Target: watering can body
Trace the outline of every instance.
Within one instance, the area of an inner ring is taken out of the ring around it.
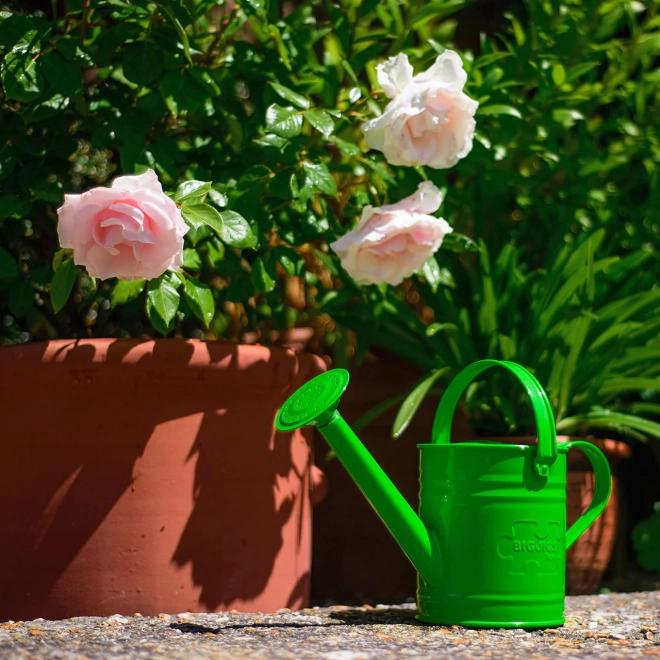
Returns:
[[[302,388],[306,393],[302,400],[291,396],[278,415],[277,427],[287,431],[299,424],[317,426],[418,571],[418,620],[435,624],[501,628],[529,628],[558,626],[564,624],[565,572],[566,550],[606,507],[612,480],[606,458],[593,444],[579,441],[557,444],[552,414],[546,395],[532,375],[517,364],[483,360],[463,370],[446,389],[434,423],[433,442],[420,445],[420,503],[418,516],[411,508],[335,409],[349,377],[338,369],[319,376]],[[479,373],[493,366],[505,366],[517,376],[529,394],[539,431],[539,446],[503,444],[488,440],[450,444],[452,414],[464,389]],[[566,455],[571,446],[581,449],[592,462],[597,479],[594,500],[583,516],[566,531]]]
[[[532,468],[535,447],[478,442],[470,442],[453,445],[420,444],[420,518],[438,544],[437,552],[439,572],[430,583],[419,577],[417,599],[420,619],[427,622],[480,627],[548,627],[562,625],[564,621],[566,534],[566,455],[560,452],[551,475],[547,478],[539,477]]]

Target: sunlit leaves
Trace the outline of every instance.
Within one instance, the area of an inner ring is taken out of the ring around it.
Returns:
[[[478,115],[493,116],[508,115],[522,120],[522,116],[516,108],[505,105],[491,105],[489,106],[480,106],[477,111]]]
[[[336,197],[338,192],[336,182],[327,166],[323,162],[315,163],[304,161],[303,166],[306,176],[306,181],[305,186],[328,196]]]
[[[310,102],[303,96],[284,86],[277,83],[270,83],[275,92],[284,99],[305,110],[310,108]]]
[[[328,113],[321,110],[305,111],[304,116],[310,124],[327,138],[332,134],[334,127],[334,122]]]
[[[26,102],[34,100],[42,91],[44,82],[42,74],[37,65],[39,50],[38,42],[31,41],[30,37],[35,38],[30,32],[26,37],[20,40],[5,57],[0,68],[0,75],[6,96],[11,99]]]
[[[153,310],[163,322],[165,328],[169,328],[179,307],[180,295],[167,276],[163,275],[158,278],[149,281],[147,288],[147,309],[149,314],[153,317],[151,310]],[[167,334],[165,331],[160,334]]]
[[[184,296],[186,301],[197,318],[208,328],[210,322],[214,315],[215,306],[212,292],[208,286],[194,279],[190,278],[185,280]]]
[[[119,280],[110,293],[110,301],[113,308],[118,305],[122,305],[136,299],[141,294],[145,287],[146,281],[145,279],[131,281]]]
[[[268,109],[266,113],[266,127],[272,132],[284,138],[291,138],[295,137],[301,133],[303,122],[303,116],[296,110],[290,107],[286,108],[273,103]]]
[[[234,247],[245,248],[252,248],[256,246],[257,240],[248,222],[239,214],[233,211],[224,211],[220,213],[223,224],[223,227],[219,234],[221,239],[226,243]]]

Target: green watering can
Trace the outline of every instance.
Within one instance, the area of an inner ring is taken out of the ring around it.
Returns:
[[[482,360],[462,370],[446,389],[434,420],[432,442],[420,445],[420,507],[417,515],[336,410],[349,379],[348,372],[339,368],[317,376],[291,395],[279,412],[275,425],[281,432],[307,426],[316,426],[418,571],[417,607],[419,621],[436,624],[494,628],[546,628],[564,624],[565,552],[596,519],[607,505],[611,488],[611,473],[604,454],[589,442],[573,441],[557,444],[554,418],[547,396],[534,376],[521,366],[508,361]],[[503,444],[489,440],[449,444],[453,413],[464,390],[477,375],[496,365],[513,373],[525,388],[532,405],[538,432],[538,446]],[[596,486],[592,504],[570,529],[566,530],[566,454],[573,446],[586,454],[594,468]]]

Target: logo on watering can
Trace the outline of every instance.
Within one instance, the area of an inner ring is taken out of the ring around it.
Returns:
[[[498,544],[498,553],[500,557],[511,562],[510,575],[516,575],[534,574],[539,575],[555,575],[560,565],[564,541],[558,523],[549,523],[544,527],[534,522],[520,521],[513,524],[512,535],[503,535]]]

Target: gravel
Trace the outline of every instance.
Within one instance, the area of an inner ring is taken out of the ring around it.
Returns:
[[[566,623],[562,628],[536,631],[514,630],[475,630],[419,624],[415,619],[414,605],[310,608],[299,611],[281,610],[273,614],[232,612],[211,614],[162,614],[152,617],[143,616],[79,617],[58,621],[7,622],[0,625],[0,657],[4,660],[134,660],[147,659],[216,660],[250,658],[318,658],[322,660],[387,660],[397,658],[524,658],[528,660],[547,658],[631,658],[660,659],[660,591],[625,594],[615,593],[597,596],[569,597],[566,601]]]

